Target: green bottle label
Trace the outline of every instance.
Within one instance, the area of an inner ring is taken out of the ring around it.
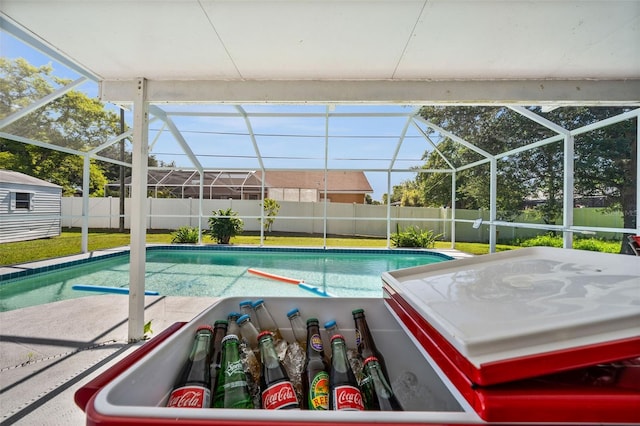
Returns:
[[[309,410],[328,410],[329,406],[329,376],[327,372],[322,371],[314,376],[309,388]]]

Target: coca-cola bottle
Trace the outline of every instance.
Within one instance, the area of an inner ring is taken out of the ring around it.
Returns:
[[[217,382],[215,390],[213,408],[244,408],[249,409],[254,408],[251,396],[248,387],[247,378],[240,358],[239,341],[237,335],[226,335],[223,340],[222,364],[218,374]]]
[[[218,320],[214,322],[213,331],[213,336],[211,342],[210,356],[211,362],[210,366],[211,382],[212,382],[211,389],[212,390],[211,395],[213,395],[216,387],[216,382],[217,374],[221,364],[223,344],[222,343],[227,331],[228,322],[225,320]]]
[[[258,299],[253,304],[253,308],[255,312],[259,326],[260,331],[271,331],[274,336],[274,340],[277,341],[282,340],[282,336],[280,331],[276,323],[268,309],[263,299]]]
[[[298,308],[295,308],[286,313],[290,321],[293,334],[295,339],[305,351],[306,347],[307,327],[306,327],[303,319]]]
[[[331,340],[331,349],[332,353],[329,380],[330,384],[329,403],[329,409],[334,410],[364,410],[362,395],[357,383],[356,378],[349,364],[347,357],[347,351],[345,341],[343,335],[334,335]]]
[[[213,328],[209,325],[202,325],[197,328],[194,342],[187,361],[183,366],[170,395],[168,400],[167,407],[198,408],[210,408],[211,397],[210,349],[213,332]]]
[[[299,408],[299,404],[294,387],[290,380],[284,367],[279,359],[274,346],[273,334],[269,331],[263,331],[258,336],[261,358],[261,364],[260,385],[262,409],[295,409]]]
[[[370,357],[365,360],[363,369],[364,377],[360,384],[363,396],[365,408],[367,410],[390,411],[402,411],[403,409],[397,399],[389,383],[382,372],[381,366],[376,357]]]
[[[355,324],[356,342],[357,350],[362,360],[364,360],[372,356],[377,358],[382,368],[383,373],[389,382],[386,364],[384,358],[377,348],[373,339],[370,329],[369,329],[363,309],[357,309],[352,311]]]
[[[329,407],[329,367],[326,362],[322,339],[321,339],[318,319],[314,318],[309,318],[306,323],[307,328],[306,345],[306,358],[302,372],[302,377],[303,397],[301,402],[302,408],[313,410],[327,410]]]

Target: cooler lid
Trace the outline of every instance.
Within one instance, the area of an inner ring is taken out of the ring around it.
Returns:
[[[457,353],[442,351],[449,359],[462,357],[470,371],[465,372],[472,382],[483,385],[498,383],[550,373],[640,355],[640,257],[544,247],[534,247],[382,273],[382,279],[393,292],[428,324],[423,332],[439,334],[434,338],[446,341]],[[532,362],[536,362],[536,368],[526,368]]]

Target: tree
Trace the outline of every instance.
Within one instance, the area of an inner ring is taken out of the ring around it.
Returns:
[[[241,218],[238,217],[238,213],[229,208],[225,210],[221,209],[217,211],[212,211],[212,216],[208,218],[209,230],[205,232],[219,244],[229,244],[231,238],[242,233],[244,224]]]
[[[624,228],[635,228],[637,178],[636,174],[637,122],[633,119],[575,136],[575,193],[582,195],[596,195],[606,197],[613,209],[623,211]],[[537,208],[543,221],[550,224],[558,220],[562,212],[564,155],[562,142],[557,142],[504,158],[498,163],[497,182],[498,191],[497,198],[499,218],[508,218],[517,213],[525,196],[537,197],[541,195],[545,202]],[[420,114],[426,119],[442,127],[491,154],[505,152],[556,135],[552,131],[507,108],[481,107],[423,107]],[[484,165],[460,171],[456,176],[456,206],[463,208],[487,208],[489,200],[489,167]],[[544,114],[538,106],[531,110],[570,131],[622,113],[628,109],[611,107],[601,108],[573,107],[560,108]],[[418,174],[416,180],[424,193],[426,205],[440,205],[451,196],[451,180],[441,174]],[[437,147],[456,168],[481,159],[472,149],[445,138]],[[432,152],[425,155],[425,168],[449,168],[439,154]],[[620,250],[625,253],[629,247],[623,242]]]
[[[96,99],[89,98],[86,94],[76,91],[71,91],[66,94],[11,124],[2,131],[57,146],[62,146],[81,151],[85,151],[99,146],[118,133],[118,118],[115,113],[105,110],[103,105]],[[17,171],[55,183],[63,187],[63,195],[72,195],[82,186],[83,166],[83,157],[0,138],[0,167]],[[15,60],[0,58],[0,117],[5,117],[27,106],[53,92],[70,81],[53,76],[51,66],[34,67],[21,57]],[[103,195],[105,181],[118,177],[105,174],[105,168],[93,159],[90,164],[90,195],[97,196]]]
[[[278,213],[280,207],[279,203],[275,200],[270,198],[265,198],[263,201],[262,206],[265,213],[265,217],[263,223],[263,229],[269,233],[273,224]],[[261,218],[257,220],[262,220],[262,218]]]

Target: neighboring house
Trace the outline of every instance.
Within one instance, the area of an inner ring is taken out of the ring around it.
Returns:
[[[325,175],[324,171],[267,171],[264,175],[265,197],[281,201],[317,202],[324,199]],[[241,172],[237,171],[205,171],[203,182],[203,199],[228,199],[259,200],[261,196],[263,174],[258,171]],[[200,178],[199,172],[179,170],[149,170],[148,175],[148,196],[158,198],[199,198]],[[360,171],[327,171],[327,199],[332,202],[365,204],[366,195],[374,192],[364,173]],[[108,184],[105,193],[110,194],[118,191],[120,185],[116,182]],[[131,177],[125,179],[125,188],[130,189]]]
[[[316,202],[324,200],[325,182],[325,171],[266,171],[265,176],[265,186],[267,190],[267,197],[280,201],[297,201]],[[332,202],[366,204],[366,194],[371,194],[373,190],[365,174],[360,171],[328,171],[326,174],[327,178],[326,191],[328,200]],[[256,172],[256,176],[261,176],[261,172]]]
[[[17,172],[5,170],[0,170],[0,243],[6,242],[21,241],[58,236],[61,232],[61,209],[62,187],[28,175]]]

